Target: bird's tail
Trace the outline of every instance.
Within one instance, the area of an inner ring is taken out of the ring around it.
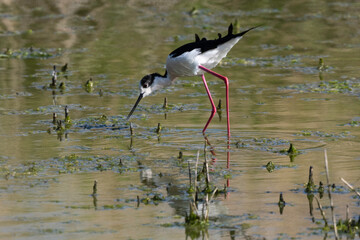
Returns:
[[[233,34],[233,27],[232,22],[229,26],[228,31],[228,36],[236,37],[240,37],[244,35],[248,32],[252,30],[261,26],[263,25],[259,25],[248,29],[244,31],[237,34]]]

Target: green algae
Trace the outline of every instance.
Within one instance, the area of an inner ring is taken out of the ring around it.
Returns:
[[[358,120],[352,120],[349,122],[344,124],[340,124],[340,126],[347,126],[356,127],[360,126],[360,121]]]
[[[321,131],[306,130],[302,130],[300,133],[294,134],[297,136],[314,136],[324,138],[332,138],[334,139],[345,138],[349,137],[349,133],[350,132],[346,131],[339,133],[329,133]]]
[[[31,48],[15,49],[7,49],[2,53],[0,53],[0,58],[11,58],[30,59],[45,59],[60,56],[61,54],[60,52],[54,49],[49,49],[39,48],[29,47]]]
[[[110,204],[106,204],[108,205],[104,205],[101,207],[105,210],[110,210],[123,209],[124,207],[124,205],[120,204],[112,204],[114,205]]]
[[[358,79],[354,79],[352,80],[347,80],[341,81],[337,80],[323,81],[315,83],[298,84],[292,85],[285,87],[283,87],[283,89],[294,90],[301,93],[317,93],[338,94],[359,94],[360,90],[360,83]]]
[[[153,192],[145,194],[148,195],[145,197],[140,199],[140,203],[141,202],[146,205],[152,204],[157,205],[161,202],[166,200],[166,199],[163,195],[159,193],[154,193]]]
[[[291,156],[295,156],[299,154],[299,151],[295,149],[294,145],[287,140],[276,138],[251,138],[247,139],[242,139],[235,142],[235,147],[238,148],[247,148],[261,151],[270,152],[281,154],[285,154]],[[286,145],[290,144],[290,147],[285,149],[279,149],[282,145]]]
[[[93,208],[93,206],[87,205],[77,206],[74,205],[70,206],[65,206],[65,208],[74,209],[81,209],[88,210]]]

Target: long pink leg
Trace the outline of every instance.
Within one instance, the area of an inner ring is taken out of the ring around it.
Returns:
[[[203,73],[202,78],[203,82],[207,93],[212,107],[212,111],[210,116],[202,132],[205,133],[206,130],[209,124],[213,118],[216,112],[216,108],[213,100],[211,96],[211,94],[208,87],[204,74]]]
[[[200,65],[199,68],[207,72],[220,79],[224,81],[226,89],[226,105],[227,123],[227,127],[228,145],[230,142],[230,128],[229,109],[229,83],[228,78],[217,73]],[[212,98],[205,79],[204,75],[202,75],[202,78],[208,95],[212,106],[212,112],[210,117],[208,121],[203,130],[203,134],[205,132],[207,127],[212,119],[216,112],[216,108]]]

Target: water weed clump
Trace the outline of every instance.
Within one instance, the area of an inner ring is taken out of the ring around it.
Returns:
[[[273,162],[271,161],[270,161],[266,164],[266,168],[269,173],[273,172],[275,168],[275,166]]]
[[[85,91],[89,93],[92,93],[94,89],[94,83],[91,77],[89,80],[88,79],[84,85]]]

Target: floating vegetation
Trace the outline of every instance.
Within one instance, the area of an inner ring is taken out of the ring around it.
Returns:
[[[288,151],[290,150],[288,149],[278,149],[282,146],[290,144],[290,148],[291,148],[291,144],[286,140],[275,138],[251,138],[247,139],[242,139],[235,142],[235,143],[236,148],[248,148],[263,151],[277,153],[291,155]]]
[[[234,57],[228,57],[223,59],[220,63],[221,66],[238,66],[238,65],[255,67],[256,66],[272,68],[281,68],[281,70],[292,70],[308,74],[313,74],[319,72],[316,67],[301,66],[301,60],[305,57],[303,56],[290,54],[290,55],[283,56],[261,57],[242,58]],[[291,50],[293,47],[290,45],[285,46],[265,45],[261,45],[265,49],[269,49],[272,51],[278,51]]]
[[[115,157],[99,156],[82,156],[75,154],[71,154],[61,157],[55,158],[51,161],[50,166],[56,171],[61,174],[68,173],[73,173],[87,171],[87,172],[92,171],[98,172],[99,171],[106,171],[110,170],[123,173],[124,172],[133,172],[138,170],[138,167],[125,166],[124,164],[120,165],[119,162],[119,158]],[[97,190],[96,186],[93,187]],[[46,164],[45,162],[40,164]]]
[[[357,79],[352,80],[339,81],[339,80],[324,81],[312,83],[291,85],[286,87],[280,88],[282,89],[291,90],[295,90],[300,93],[323,93],[334,94],[338,93],[349,94],[354,94],[359,95],[360,93],[360,81]]]
[[[62,52],[57,49],[49,49],[39,48],[29,47],[31,48],[26,48],[14,50],[8,48],[0,54],[0,58],[14,58],[29,59],[33,58],[38,59],[36,58],[45,59],[60,56]]]
[[[3,99],[13,99],[19,97],[25,97],[32,96],[32,94],[27,92],[13,92],[15,93],[5,94],[0,94],[0,100]]]
[[[160,202],[165,200],[165,198],[162,194],[156,193],[147,193],[147,196],[145,198],[139,199],[139,203],[140,202],[146,205],[151,204],[158,205],[159,203]]]
[[[192,110],[197,110],[199,105],[200,104],[170,104],[168,103],[166,108],[165,109],[163,104],[155,104],[150,106],[146,106],[145,104],[137,106],[138,112],[144,111],[142,112],[145,112],[154,114],[165,114],[170,113],[187,111]],[[145,118],[147,117],[143,114],[141,114],[140,117],[138,115],[137,118],[147,119]]]
[[[116,130],[120,128],[128,128],[127,124],[131,126],[132,135],[133,133],[133,127],[132,123],[124,123],[124,117],[114,116],[107,116],[103,114],[104,115],[98,116],[91,116],[86,118],[73,120],[73,127],[81,128],[86,129],[92,129],[107,128],[111,130],[113,129]],[[118,126],[120,127],[115,127]]]
[[[85,209],[86,210],[94,208],[90,205],[83,205],[81,206],[65,206],[65,208],[74,209]]]
[[[360,126],[360,120],[358,120],[359,118],[357,117],[355,118],[348,123],[339,125],[342,126],[347,126],[356,127]]]
[[[320,131],[304,130],[300,132],[302,133],[294,134],[297,136],[314,136],[324,138],[335,138],[333,139],[344,138],[349,137],[349,132],[343,132],[339,134],[333,133],[327,133]]]
[[[5,165],[0,167],[0,174],[6,178],[4,179],[14,178],[18,178],[30,176],[36,176],[41,172],[44,170],[44,166],[38,162],[33,161],[29,161],[14,167],[7,165]]]
[[[120,204],[112,204],[114,205],[106,204],[108,205],[104,205],[102,208],[105,210],[107,210],[112,209],[110,210],[119,209],[123,209],[124,207],[124,205]]]

